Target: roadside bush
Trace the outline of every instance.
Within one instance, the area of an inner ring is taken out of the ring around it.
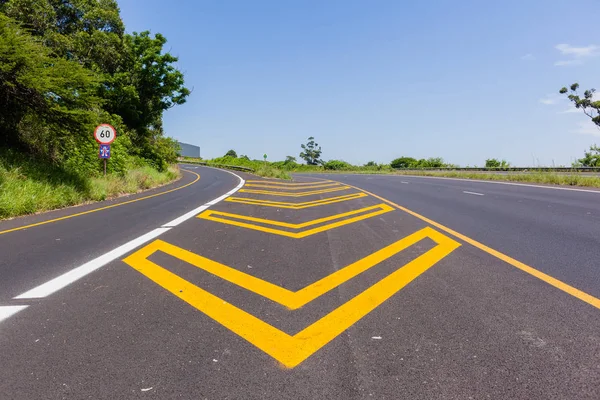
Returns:
[[[392,168],[412,168],[416,167],[417,163],[418,163],[416,159],[409,157],[399,157],[401,158],[394,159],[390,164]]]
[[[347,162],[346,162],[342,160],[330,160],[326,162],[325,162],[323,166],[325,170],[348,170],[353,169],[353,166]]]

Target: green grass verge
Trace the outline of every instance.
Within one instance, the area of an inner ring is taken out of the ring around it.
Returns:
[[[79,204],[91,201],[105,200],[125,194],[134,193],[171,182],[180,176],[180,171],[175,165],[164,172],[160,172],[148,166],[137,167],[129,170],[123,175],[109,174],[105,177],[83,177],[46,164],[37,162],[27,157],[11,152],[1,151],[0,156],[0,219],[35,213]]]

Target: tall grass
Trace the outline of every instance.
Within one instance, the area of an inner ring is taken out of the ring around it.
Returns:
[[[288,172],[282,170],[268,165],[264,164],[254,170],[254,174],[259,176],[271,178],[286,179],[292,179]]]
[[[0,151],[0,219],[12,217],[65,207],[92,201],[104,200],[128,193],[135,193],[142,190],[168,183],[179,177],[181,173],[177,167],[170,167],[166,172],[160,172],[148,166],[141,166],[128,170],[124,175],[114,174],[109,174],[105,177],[87,177],[74,174],[48,164],[33,160],[17,153],[6,151]]]

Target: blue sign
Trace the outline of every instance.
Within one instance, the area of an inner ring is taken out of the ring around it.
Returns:
[[[112,147],[108,144],[100,144],[99,149],[99,158],[106,159],[110,158],[111,148]]]

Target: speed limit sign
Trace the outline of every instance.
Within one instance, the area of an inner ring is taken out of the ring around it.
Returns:
[[[101,144],[111,144],[116,138],[116,129],[112,126],[108,124],[102,124],[97,126],[94,132],[94,137],[97,142]]]

